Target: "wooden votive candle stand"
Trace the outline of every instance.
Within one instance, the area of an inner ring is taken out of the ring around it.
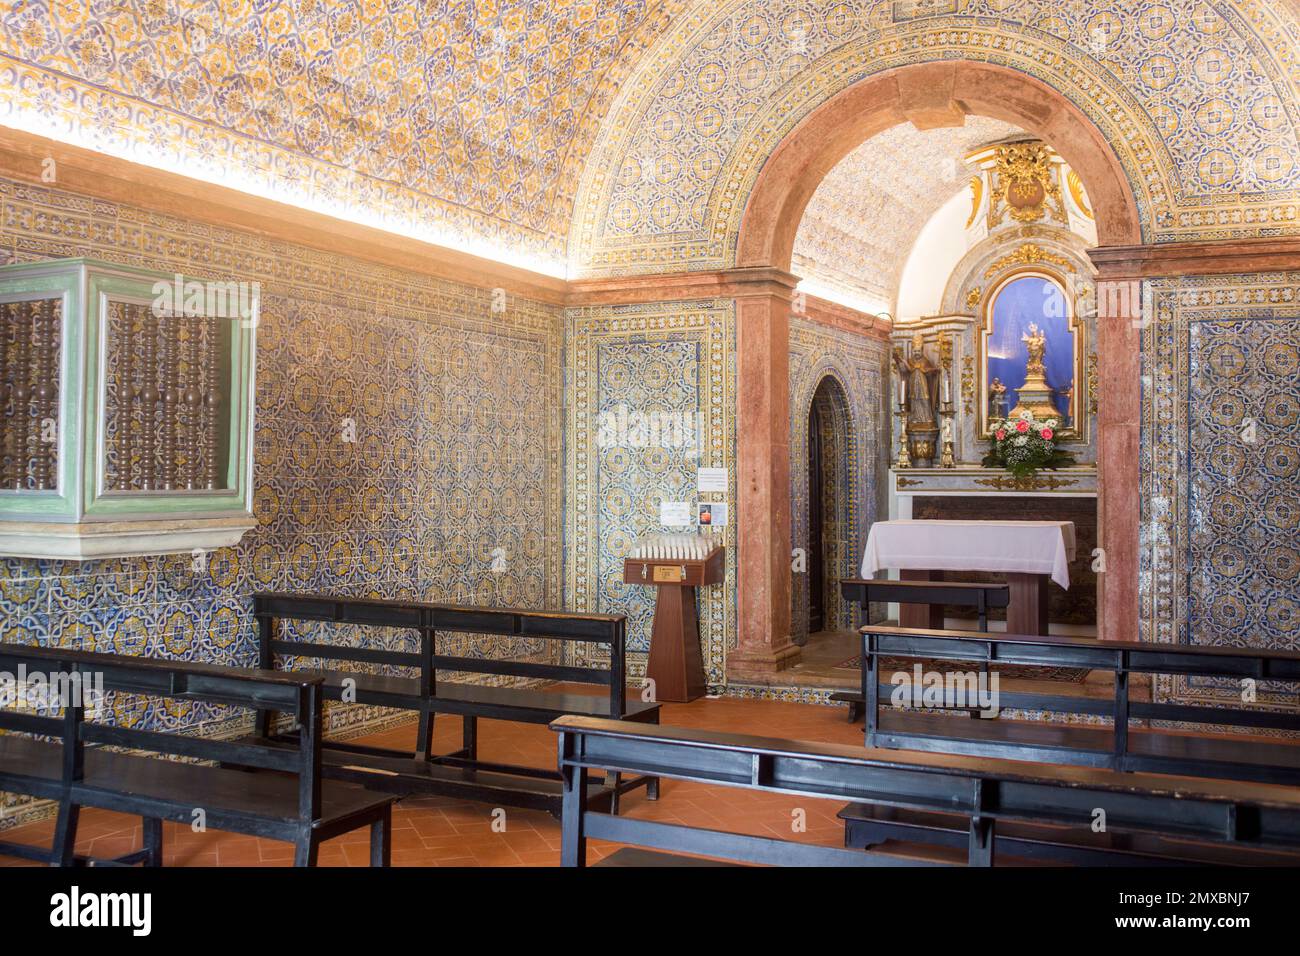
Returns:
[[[707,690],[699,638],[696,587],[721,583],[725,576],[724,548],[718,547],[702,558],[625,558],[624,583],[657,587],[651,644],[646,676],[653,682],[655,701],[688,702],[703,696]]]

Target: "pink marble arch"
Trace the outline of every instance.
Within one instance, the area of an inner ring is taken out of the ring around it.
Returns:
[[[827,174],[844,156],[877,133],[907,120],[922,128],[960,125],[968,114],[987,116],[1017,125],[1049,142],[1080,175],[1093,202],[1101,245],[1139,245],[1143,239],[1136,199],[1117,156],[1095,125],[1061,94],[1040,81],[1011,69],[983,63],[960,61],[911,65],[871,77],[837,94],[807,116],[768,158],[747,203],[738,240],[736,266],[790,269],[796,233],[806,204]],[[739,483],[739,643],[730,668],[736,678],[751,678],[790,666],[799,656],[789,637],[790,531],[788,412],[788,306],[775,297],[738,304],[738,457],[742,479]],[[1097,615],[1107,637],[1132,639],[1136,635],[1137,611],[1139,367],[1135,328],[1122,314],[1099,323],[1098,352],[1102,399],[1099,406],[1100,536],[1108,558]]]

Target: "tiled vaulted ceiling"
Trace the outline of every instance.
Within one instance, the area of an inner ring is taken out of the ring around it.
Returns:
[[[1106,132],[1141,198],[1146,230],[1160,240],[1292,233],[1300,229],[1300,54],[1295,0],[746,0],[0,0],[0,123],[165,169],[556,274],[614,274],[725,266],[744,197],[734,193],[804,110],[872,71],[955,57],[1003,64],[1060,90]]]
[[[486,235],[537,256],[561,255],[578,167],[624,69],[682,5],[678,0],[604,0],[600,2],[319,0],[55,0],[46,2],[0,2],[0,86],[23,107],[76,114],[83,138],[100,147],[115,136],[150,141],[166,152],[169,139],[199,141],[211,164],[204,178],[253,163],[284,179],[308,180],[323,204],[362,199],[382,216],[440,222],[447,234]],[[265,146],[291,151],[290,157],[258,154]]]
[[[974,148],[1025,132],[1013,125],[985,117],[968,116],[963,127],[921,131],[907,122],[888,129],[856,148],[832,169],[809,200],[796,237],[793,266],[795,273],[825,289],[837,292],[869,311],[892,311],[904,265],[924,223],[972,179],[972,170],[963,160]]]

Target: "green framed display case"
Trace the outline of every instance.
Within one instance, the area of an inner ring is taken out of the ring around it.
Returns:
[[[86,259],[62,259],[0,266],[0,555],[75,560],[208,550],[233,544],[256,523],[252,513],[252,460],[255,348],[261,293],[256,283],[195,278]]]

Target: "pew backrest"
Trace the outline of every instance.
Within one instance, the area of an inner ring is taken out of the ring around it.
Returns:
[[[1205,775],[1231,779],[1300,784],[1300,747],[1278,742],[1167,735],[1159,748],[1134,745],[1132,720],[1180,722],[1300,732],[1300,714],[1275,708],[1212,706],[1155,700],[1130,700],[1130,675],[1139,674],[1209,677],[1240,681],[1300,683],[1300,652],[1213,646],[1149,644],[1072,636],[1012,635],[951,630],[922,630],[870,624],[863,628],[863,692],[866,698],[867,746],[995,755],[1015,755],[1019,759],[1104,766],[1119,770]],[[935,731],[917,732],[917,727],[882,726],[881,696],[892,688],[882,682],[881,660],[910,658],[978,664],[982,670],[995,670],[997,665],[1029,665],[1107,671],[1114,675],[1114,692],[1109,698],[1075,693],[999,692],[998,709],[1069,714],[1111,719],[1112,727],[1106,747],[1074,745],[1071,740],[1100,733],[1095,726],[1062,730],[1055,741],[1037,743],[1021,737],[1015,721],[979,722],[985,726],[950,723],[951,737]]]
[[[65,789],[83,778],[86,744],[108,745],[163,755],[199,759],[299,775],[299,812],[302,820],[316,820],[320,814],[319,746],[322,715],[322,679],[306,675],[95,652],[0,643],[0,672],[19,689],[0,706],[0,729],[57,740],[63,749],[63,771],[60,787]],[[254,710],[269,707],[291,715],[302,730],[302,745],[294,750],[280,750],[197,736],[165,728],[146,729],[116,725],[95,718],[109,693],[214,703]],[[31,699],[35,677],[44,688],[57,689],[57,695],[43,694],[44,700]],[[39,704],[33,709],[61,711],[60,717],[23,712],[22,705]]]
[[[622,717],[627,711],[625,680],[626,617],[618,615],[476,607],[410,601],[271,593],[254,594],[254,614],[259,626],[260,666],[272,669],[277,656],[284,655],[416,668],[419,674],[421,696],[438,697],[438,670],[608,686],[609,714]],[[492,635],[573,643],[585,642],[609,647],[608,666],[574,666],[548,662],[503,660],[437,653],[436,638],[440,632]],[[362,626],[405,629],[417,633],[418,650],[404,651],[356,647],[306,640],[287,640],[277,632],[278,620],[315,621]]]
[[[841,580],[841,594],[846,601],[860,605],[865,611],[871,603],[917,604],[968,607],[976,610],[980,631],[987,631],[988,611],[995,608],[1006,608],[1009,604],[1009,588],[1007,584],[939,581],[903,581],[849,578]]]
[[[592,838],[755,863],[806,865],[906,865],[913,861],[834,847],[823,847],[590,812],[586,805],[586,787],[579,785],[585,771],[635,771],[678,780],[819,798],[854,800],[916,810],[943,810],[971,815],[970,864],[991,865],[995,821],[1006,819],[1090,829],[1098,808],[1106,809],[1109,828],[1282,849],[1300,847],[1300,791],[1254,783],[1147,774],[954,755],[862,750],[857,747],[566,716],[550,724],[558,736],[560,768],[565,782],[561,865],[585,866],[586,839]]]

